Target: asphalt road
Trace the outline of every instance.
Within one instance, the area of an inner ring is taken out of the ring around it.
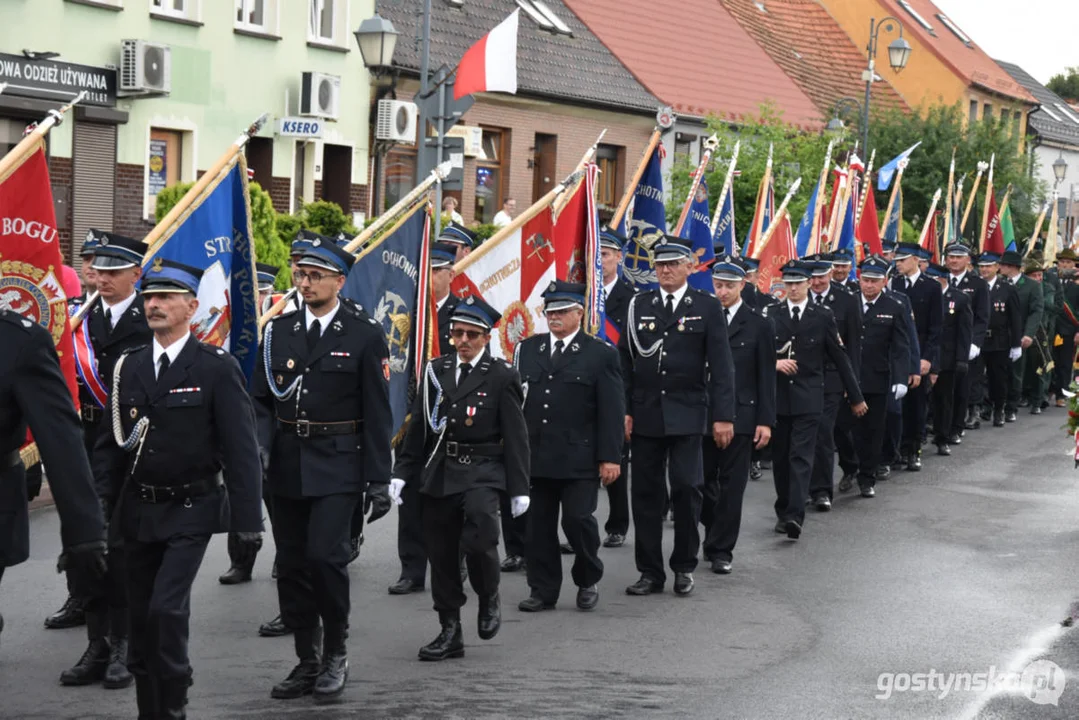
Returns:
[[[1021,413],[1018,424],[970,432],[951,458],[927,457],[922,473],[897,472],[878,486],[878,498],[841,497],[830,514],[812,514],[797,544],[773,533],[771,474],[750,485],[733,575],[717,576],[700,567],[693,596],[626,597],[622,589],[637,578],[631,545],[601,553],[607,567],[597,611],[577,612],[569,573],[558,610],[527,616],[514,607],[528,592],[522,574],[503,576],[503,631],[491,642],[477,639],[474,597],[464,609],[466,658],[434,664],[417,662],[416,651],[439,631],[428,592],[397,599],[385,593],[397,570],[394,516],[369,528],[361,557],[352,567],[351,680],[343,702],[331,707],[269,699],[269,688],[293,667],[291,639],[259,639],[256,624],[276,614],[276,592],[269,575],[272,553],[262,550],[251,585],[220,587],[215,578],[227,565],[224,537],[215,538],[194,588],[191,655],[196,677],[189,708],[191,718],[617,718],[1073,718],[1079,716],[1079,637],[1059,623],[1074,613],[1079,583],[1072,575],[1079,546],[1079,491],[1060,409],[1036,418]],[[85,643],[83,630],[44,631],[41,620],[64,600],[64,580],[53,571],[60,538],[54,510],[34,515],[31,561],[6,571],[0,600],[7,623],[0,649],[0,718],[134,718],[134,691],[59,687],[56,676],[79,657]],[[600,522],[607,514],[601,493]]]

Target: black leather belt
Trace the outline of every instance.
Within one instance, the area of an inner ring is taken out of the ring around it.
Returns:
[[[347,435],[359,433],[363,424],[363,420],[328,422],[306,421],[308,420],[291,421],[278,418],[279,427],[295,433],[300,437],[309,437],[319,435]]]
[[[104,414],[104,410],[95,405],[87,403],[81,406],[80,416],[83,421],[94,423],[100,421]]]
[[[497,443],[479,444],[470,444],[448,441],[445,446],[445,453],[447,458],[453,459],[460,463],[465,464],[471,463],[472,457],[498,457],[504,454],[504,449],[502,445]]]
[[[21,462],[21,456],[19,450],[17,449],[4,454],[0,455],[0,469],[9,469],[18,466]]]
[[[157,504],[170,502],[178,500],[186,500],[211,493],[222,485],[222,480],[220,474],[199,481],[182,485],[170,486],[153,486],[140,483],[136,484],[136,493],[140,502],[151,504]]]

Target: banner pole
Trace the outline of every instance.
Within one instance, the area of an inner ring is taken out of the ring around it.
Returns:
[[[608,227],[612,229],[617,227],[627,212],[628,206],[634,195],[645,170],[661,138],[662,130],[657,126],[653,131],[648,143],[645,148],[640,161],[631,178],[616,209],[609,222]]]

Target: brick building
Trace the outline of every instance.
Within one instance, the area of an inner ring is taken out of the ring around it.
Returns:
[[[476,95],[476,101],[452,131],[466,137],[463,190],[444,193],[459,200],[459,211],[467,224],[490,222],[505,198],[515,198],[519,211],[567,176],[603,130],[608,130],[595,156],[601,172],[596,195],[600,208],[616,206],[652,132],[659,102],[560,0],[533,3],[529,0],[470,0],[462,4],[436,0],[432,5],[431,68],[453,67],[470,46],[520,6],[521,11],[518,41],[518,94],[512,95],[496,93]],[[411,40],[421,19],[422,0],[379,2],[377,12],[392,22],[401,36],[393,60],[401,78],[394,89],[397,100],[410,100],[418,90],[420,53]],[[416,164],[415,143],[384,144],[373,141],[380,207],[386,208],[413,186]]]

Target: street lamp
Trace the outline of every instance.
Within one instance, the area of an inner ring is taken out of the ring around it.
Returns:
[[[377,14],[364,20],[354,33],[365,66],[377,74],[391,67],[398,34],[391,22]]]
[[[1058,184],[1062,182],[1065,178],[1068,167],[1068,165],[1064,159],[1061,152],[1060,156],[1052,165],[1053,173]]]
[[[833,107],[833,117],[825,126],[826,131],[837,134],[843,131],[846,126],[844,122],[841,118],[841,115],[860,110],[860,105],[855,98],[847,96],[838,99]]]
[[[898,36],[888,47],[889,63],[894,72],[899,73],[906,67],[913,48],[903,36],[903,28],[898,19],[889,15],[878,23],[875,18],[871,18],[868,48],[868,67],[863,73],[863,79],[866,83],[865,90],[865,98],[862,108],[862,138],[863,152],[868,152],[868,138],[869,112],[872,83],[875,77],[875,60],[878,48],[878,38],[881,28],[890,33],[898,29]]]

